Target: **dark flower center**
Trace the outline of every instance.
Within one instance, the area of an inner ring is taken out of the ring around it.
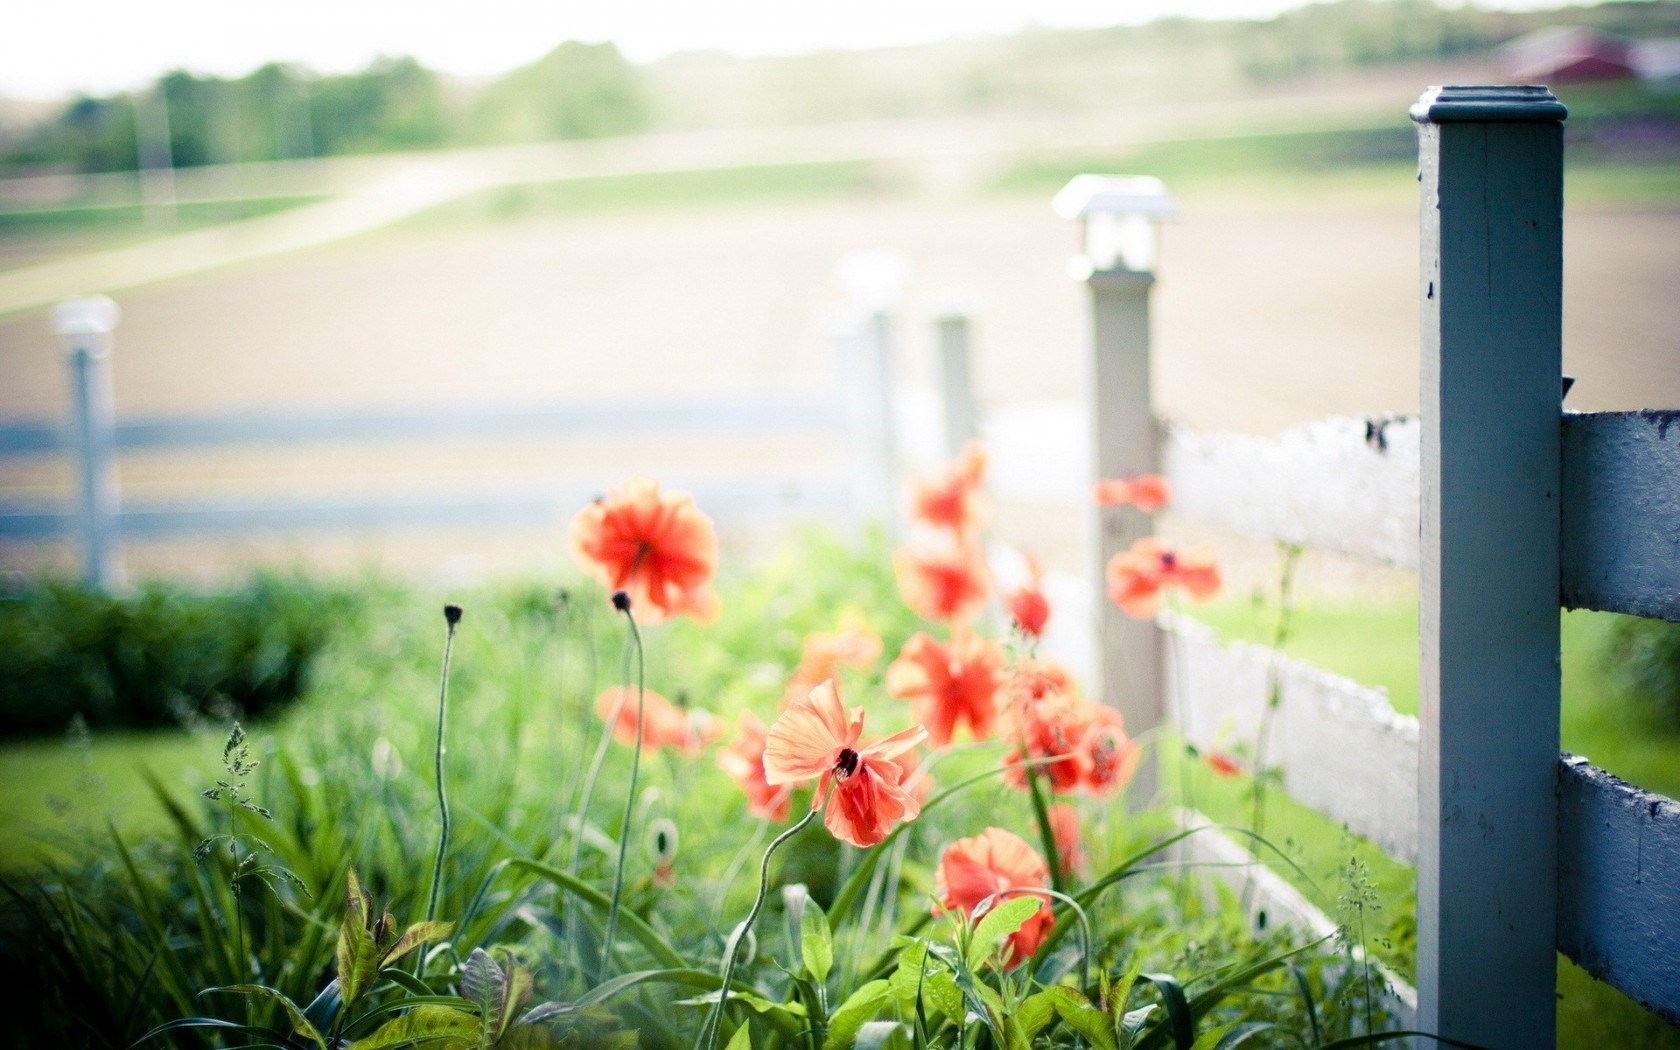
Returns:
[[[842,748],[835,765],[836,772],[843,778],[848,777],[855,773],[860,763],[860,756],[856,750],[849,748]]]
[[[1168,551],[1160,553],[1160,564],[1163,569],[1170,570],[1176,567],[1177,558],[1173,552]]]

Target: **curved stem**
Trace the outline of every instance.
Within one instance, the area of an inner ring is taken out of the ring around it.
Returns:
[[[450,833],[451,821],[444,776],[444,764],[448,683],[453,644],[460,613],[457,606],[446,606],[445,613],[447,627],[441,674],[437,727],[434,754],[434,777],[440,815],[440,833],[433,869],[426,915],[427,922],[435,920],[443,879],[443,867]],[[422,952],[416,965],[416,978],[423,978],[426,955]]]
[[[637,676],[637,703],[636,736],[632,751],[630,777],[620,826],[619,843],[611,900],[605,925],[601,958],[603,971],[611,957],[622,894],[626,858],[636,793],[644,730],[645,682],[645,662],[641,636],[632,610],[626,607],[624,611],[635,653]]]
[[[780,847],[810,824],[823,807],[817,806],[808,811],[802,819],[772,840],[765,852],[761,865],[759,888],[753,904],[745,920],[730,937],[726,945],[725,960],[717,1005],[708,1022],[703,1028],[695,1045],[715,1050],[741,945],[750,933],[767,897],[770,864],[773,856]]]

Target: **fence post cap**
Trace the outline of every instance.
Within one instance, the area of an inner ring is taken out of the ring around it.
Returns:
[[[1433,86],[1427,89],[1408,112],[1412,120],[1419,123],[1470,122],[1542,122],[1561,121],[1567,117],[1567,108],[1543,85],[1465,85],[1461,86]]]
[[[1082,174],[1076,176],[1056,194],[1052,201],[1052,208],[1059,217],[1066,219],[1082,219],[1098,214],[1137,214],[1165,218],[1177,215],[1177,205],[1167,193],[1161,179],[1149,176]]]
[[[910,261],[899,251],[888,249],[850,251],[842,256],[834,266],[834,277],[853,303],[872,312],[886,311],[898,304],[910,271]]]
[[[120,308],[111,298],[101,295],[95,295],[64,300],[54,306],[51,312],[51,323],[56,334],[63,336],[109,333],[120,319]]]

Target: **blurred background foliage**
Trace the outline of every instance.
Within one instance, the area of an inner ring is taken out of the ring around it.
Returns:
[[[136,123],[166,115],[172,162],[179,167],[457,146],[596,138],[650,130],[793,125],[898,117],[1089,111],[1135,100],[1222,98],[1299,77],[1402,63],[1485,56],[1505,41],[1548,25],[1578,25],[1633,37],[1680,35],[1680,0],[1632,0],[1548,11],[1490,11],[1467,5],[1440,7],[1432,0],[1340,0],[1297,8],[1267,21],[1204,21],[1172,17],[1140,26],[1099,29],[1034,29],[1006,37],[971,38],[911,47],[745,59],[714,51],[681,53],[644,65],[631,64],[612,43],[563,42],[536,61],[492,80],[465,81],[444,76],[407,57],[381,58],[360,72],[330,76],[274,62],[236,80],[172,71],[144,90],[105,97],[78,97],[55,109],[0,106],[0,175],[133,170],[137,165]]]

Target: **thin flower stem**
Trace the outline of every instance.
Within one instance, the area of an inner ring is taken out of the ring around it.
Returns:
[[[1029,768],[1024,772],[1029,785],[1031,801],[1035,819],[1038,826],[1052,887],[1059,892],[1065,890],[1064,875],[1049,813],[1049,806],[1044,796],[1044,790],[1039,769]]]
[[[1283,650],[1290,636],[1294,607],[1294,582],[1296,569],[1304,548],[1300,544],[1280,543],[1283,559],[1278,588],[1279,607],[1271,641],[1272,656],[1268,668],[1268,692],[1267,703],[1258,730],[1253,766],[1253,795],[1251,813],[1251,829],[1257,837],[1264,835],[1266,792],[1267,760],[1272,727],[1281,704],[1282,676],[1281,662]]]
[[[629,782],[622,815],[612,894],[604,930],[601,958],[603,972],[611,958],[622,894],[626,859],[636,793],[644,731],[645,663],[642,639],[633,611],[626,602],[623,608],[636,660],[637,713],[635,742],[632,750]]]
[[[614,731],[629,700],[627,684],[630,674],[630,663],[633,653],[630,643],[632,639],[627,639],[621,675],[627,686],[620,691],[618,702],[603,728],[601,737],[584,782],[576,815],[576,828],[574,834],[572,852],[567,869],[568,874],[576,875],[580,864],[584,834],[593,795]]]
[[[445,605],[446,638],[441,670],[437,728],[434,752],[434,776],[440,816],[440,832],[432,875],[425,921],[433,921],[436,916],[443,878],[443,868],[450,834],[451,822],[444,773],[444,756],[446,748],[446,716],[449,678],[453,644],[461,613],[460,606]],[[425,964],[425,952],[420,952],[416,967],[416,977],[423,979]]]
[[[761,865],[760,880],[756,897],[747,917],[727,941],[718,1002],[695,1045],[715,1050],[741,946],[751,932],[767,896],[771,859],[777,850],[805,828],[824,807],[815,806],[799,821],[775,838],[766,849]]]

